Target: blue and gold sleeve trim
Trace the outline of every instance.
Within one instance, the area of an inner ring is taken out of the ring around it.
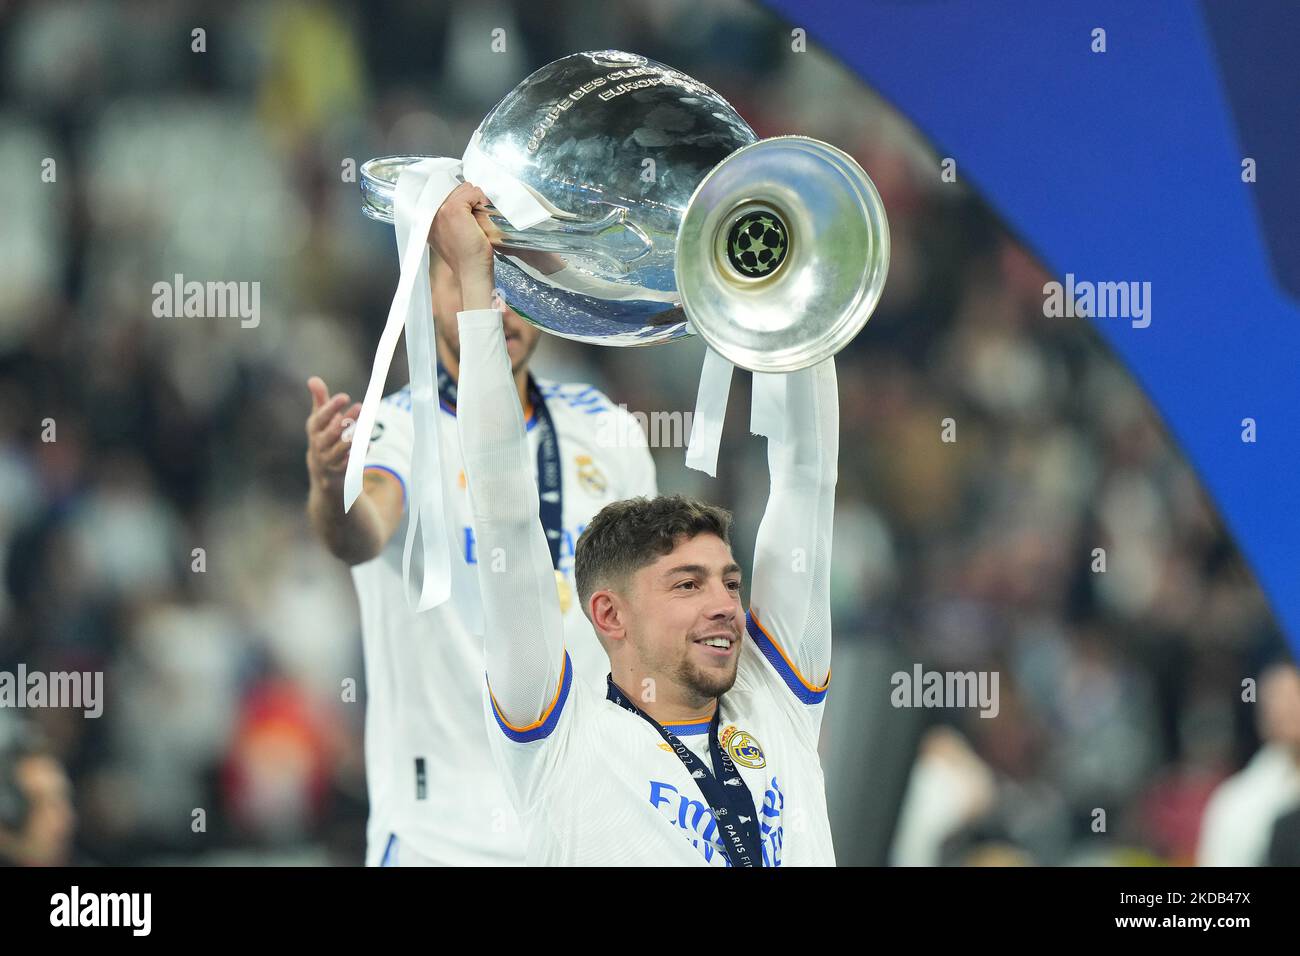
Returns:
[[[364,469],[363,473],[371,471],[385,473],[391,476],[398,482],[401,487],[404,505],[408,494],[406,481],[402,475],[392,468],[384,465],[374,464],[367,464]]]
[[[804,703],[811,705],[819,704],[824,700],[830,681],[830,672],[827,673],[825,683],[818,685],[809,682],[798,670],[778,641],[765,629],[751,611],[746,611],[746,627],[749,634],[765,657],[771,664],[797,698]]]
[[[565,650],[562,672],[555,695],[545,711],[539,719],[527,725],[520,727],[511,724],[505,719],[489,685],[489,690],[494,716],[503,733],[511,740],[518,743],[526,743],[544,739],[554,730],[568,696],[572,681],[572,665],[568,654]]]

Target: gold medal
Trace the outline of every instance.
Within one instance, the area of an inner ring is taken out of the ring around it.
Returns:
[[[572,598],[570,586],[563,572],[558,569],[555,570],[556,583],[560,606],[562,613],[567,613],[572,603]]]

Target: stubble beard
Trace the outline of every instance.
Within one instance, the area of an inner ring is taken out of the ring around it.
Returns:
[[[693,705],[701,706],[710,700],[715,700],[733,687],[737,676],[739,658],[742,648],[739,642],[735,645],[735,655],[729,668],[725,671],[714,668],[702,668],[685,657],[679,662],[674,675],[675,681],[685,694],[694,697]]]

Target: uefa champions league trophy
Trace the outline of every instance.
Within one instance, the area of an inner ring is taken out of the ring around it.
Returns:
[[[576,341],[619,346],[653,345],[696,333],[720,356],[752,372],[789,372],[811,366],[838,352],[859,332],[879,302],[888,269],[889,233],[883,202],[869,177],[849,155],[826,143],[796,135],[760,140],[729,103],[707,86],[671,67],[619,50],[575,53],[546,65],[522,81],[484,118],[471,144],[540,203],[548,218],[521,230],[493,209],[496,284],[513,310],[542,330]],[[394,185],[402,170],[424,156],[374,158],[362,166],[363,211],[371,218],[392,223]]]

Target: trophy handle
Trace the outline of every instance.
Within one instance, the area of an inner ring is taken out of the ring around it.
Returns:
[[[593,220],[585,219],[548,205],[552,218],[524,230],[514,229],[495,207],[487,207],[489,218],[500,234],[493,244],[499,248],[547,253],[600,261],[606,267],[620,274],[629,273],[634,263],[651,252],[654,244],[636,224],[626,221],[627,208],[610,205],[605,215]],[[406,167],[430,156],[389,156],[369,160],[361,166],[360,182],[364,215],[373,220],[391,224],[394,220],[393,199],[397,178]]]

